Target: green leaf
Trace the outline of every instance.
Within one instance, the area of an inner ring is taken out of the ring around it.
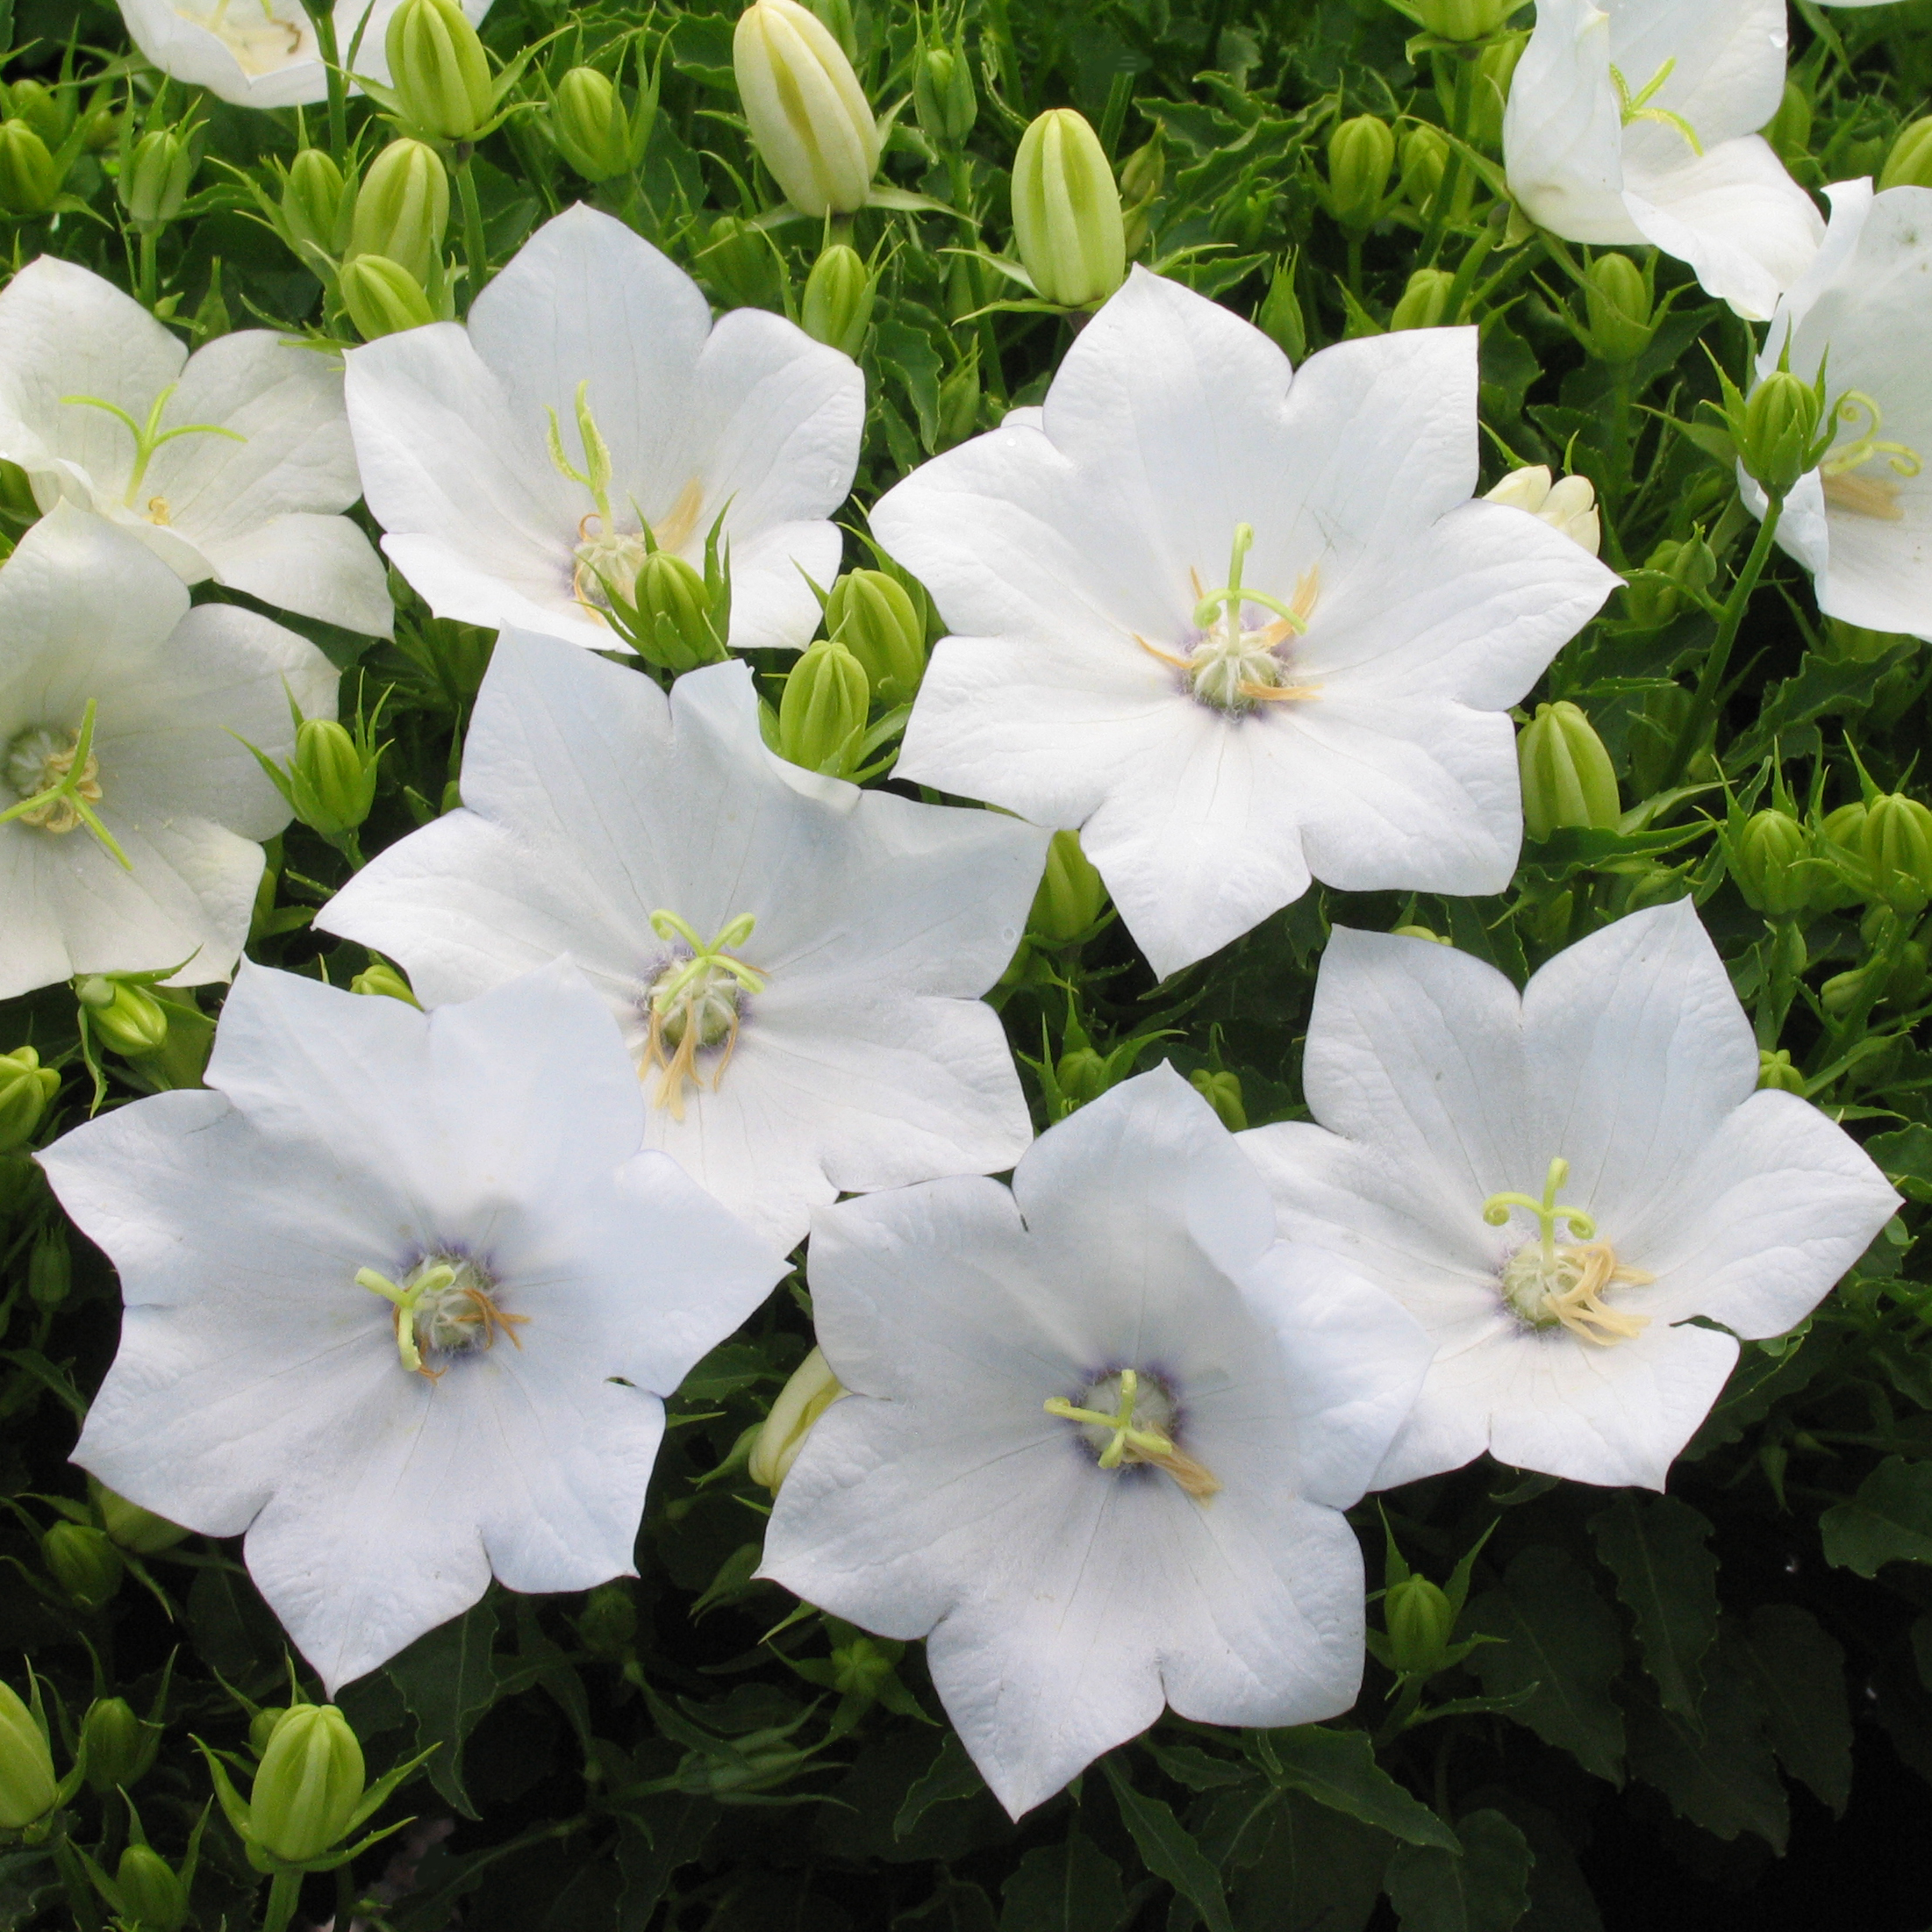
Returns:
[[[1900,1191],[1914,1200],[1932,1203],[1932,1127],[1915,1122],[1903,1129],[1874,1136],[1865,1143],[1865,1150]]]
[[[416,1720],[418,1749],[441,1744],[428,1765],[431,1781],[445,1800],[467,1818],[479,1817],[462,1783],[462,1749],[467,1737],[491,1707],[499,1688],[493,1649],[501,1602],[492,1592],[466,1613],[420,1637],[386,1667]]]
[[[1794,1604],[1770,1604],[1753,1610],[1744,1636],[1743,1659],[1753,1681],[1771,1745],[1787,1773],[1806,1784],[1822,1802],[1841,1815],[1849,1800],[1852,1774],[1852,1728],[1845,1684],[1843,1651],[1808,1612]]]
[[[1932,1562],[1932,1463],[1914,1462],[1895,1456],[1888,1457],[1865,1478],[1853,1499],[1825,1510],[1819,1522],[1827,1563],[1872,1578],[1888,1561]]]
[[[1716,1560],[1707,1546],[1713,1527],[1699,1513],[1674,1498],[1661,1495],[1642,1500],[1628,1492],[1589,1524],[1600,1559],[1616,1578],[1620,1596],[1632,1613],[1643,1664],[1657,1685],[1665,1709],[1694,1720],[1702,1687],[1699,1665],[1717,1632]]]
[[[1030,1850],[1005,1885],[998,1932],[1112,1932],[1125,1911],[1126,1903],[1119,1865],[1076,1828],[1063,1843]]]
[[[891,1922],[893,1928],[918,1926],[925,1932],[996,1932],[996,1921],[991,1900],[980,1887],[948,1877],[943,1879],[933,1894],[919,1907],[896,1915]]]
[[[1263,1759],[1279,1782],[1320,1803],[1413,1844],[1433,1846],[1451,1853],[1458,1848],[1456,1835],[1431,1809],[1415,1799],[1377,1764],[1372,1741],[1365,1732],[1312,1725],[1262,1734]]]
[[[893,1822],[893,1838],[903,1839],[912,1832],[924,1812],[935,1804],[972,1798],[985,1789],[984,1782],[956,1734],[948,1730],[931,1766],[909,1789]]]
[[[1165,1774],[1196,1792],[1254,1783],[1253,1769],[1244,1762],[1213,1756],[1191,1745],[1163,1743],[1150,1735],[1141,1741]]]
[[[1150,1871],[1173,1886],[1177,1894],[1193,1907],[1212,1932],[1234,1932],[1217,1871],[1165,1803],[1136,1792],[1113,1754],[1101,1763],[1125,1822]]]
[[[1463,1856],[1456,1857],[1437,1848],[1406,1846],[1398,1849],[1388,1866],[1385,1885],[1403,1932],[1510,1932],[1528,1909],[1532,1854],[1521,1829],[1499,1812],[1487,1808],[1467,1814],[1458,1827]]]
[[[1272,1807],[1259,1859],[1235,1882],[1233,1908],[1238,1932],[1362,1932],[1375,1910],[1392,1843],[1386,1835],[1294,1792],[1284,1792]]]
[[[1508,1696],[1528,1688],[1533,1693],[1510,1714],[1549,1743],[1569,1752],[1593,1774],[1614,1785],[1622,1784],[1623,1720],[1607,1689],[1622,1664],[1623,1647],[1617,1618],[1582,1566],[1554,1545],[1534,1545],[1512,1560],[1500,1587],[1475,1599],[1467,1615],[1468,1627],[1506,1640],[1474,1652],[1467,1664],[1492,1696]]]

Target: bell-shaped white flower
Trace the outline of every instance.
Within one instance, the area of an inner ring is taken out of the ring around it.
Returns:
[[[313,20],[301,0],[118,0],[125,25],[139,50],[161,71],[238,105],[268,110],[317,103],[327,97],[327,75]],[[386,84],[390,79],[385,47],[388,22],[401,0],[337,0],[332,11],[338,59],[345,69]],[[492,0],[461,0],[472,25],[482,21]]]
[[[1788,347],[1791,369],[1809,383],[1823,369],[1836,412],[1836,440],[1818,469],[1801,478],[1786,497],[1777,533],[1779,543],[1813,573],[1819,609],[1850,624],[1881,632],[1932,637],[1932,484],[1924,467],[1932,455],[1932,378],[1924,347],[1932,327],[1932,190],[1904,185],[1877,195],[1867,178],[1828,188],[1832,211],[1828,239],[1812,269],[1781,301],[1768,333],[1759,374],[1776,369]],[[1766,498],[1756,484],[1741,476],[1741,490],[1754,512],[1763,515]]]
[[[1266,1188],[1209,1106],[1169,1067],[1117,1086],[1044,1134],[1017,1164],[1011,1191],[989,1178],[953,1178],[842,1204],[814,1214],[809,1266],[819,1344],[846,1393],[819,1416],[775,1499],[762,1571],[815,1605],[887,1637],[927,1640],[932,1678],[958,1734],[997,1797],[1016,1816],[1050,1797],[1095,1757],[1150,1726],[1166,1707],[1204,1722],[1280,1728],[1338,1714],[1356,1699],[1363,1657],[1363,1577],[1358,1545],[1341,1513],[1359,1499],[1407,1410],[1430,1355],[1426,1339],[1400,1309],[1321,1250],[1277,1240]]]
[[[736,662],[686,674],[666,697],[648,677],[553,640],[506,634],[499,642],[468,734],[461,784],[464,805],[387,849],[323,910],[320,924],[401,962],[426,1001],[459,999],[566,951],[582,966],[619,1018],[650,1102],[648,1134],[735,1212],[787,1248],[802,1237],[813,1204],[941,1175],[1008,1167],[1031,1140],[1029,1117],[1000,1021],[980,998],[1013,958],[1044,862],[1045,834],[999,813],[927,805],[801,770],[765,748],[749,669]]]
[[[1785,0],[1538,0],[1535,29],[1513,74],[1504,123],[1505,167],[1511,192],[1532,219],[1563,239],[1596,245],[1649,243],[1690,265],[1703,287],[1745,316],[1762,319],[1809,265],[1824,233],[1818,211],[1757,131],[1772,118],[1783,97],[1787,40]]]
[[[340,513],[361,493],[343,403],[343,373],[333,359],[260,329],[218,337],[190,356],[177,337],[126,295],[87,269],[50,255],[31,262],[0,294],[0,456],[26,469],[43,509],[65,497],[133,533],[190,585],[211,579],[282,608],[370,635],[388,635],[393,615],[383,565],[360,528]]]
[[[633,1549],[669,1396],[694,1363],[748,1316],[781,1273],[783,1262],[663,1156],[640,1150],[644,1101],[608,1013],[569,962],[555,962],[468,1005],[431,1013],[247,964],[227,998],[206,1086],[144,1099],[80,1127],[39,1156],[64,1206],[117,1265],[125,1303],[118,1355],[89,1411],[75,1459],[122,1496],[204,1535],[241,1535],[255,1584],[332,1693],[477,1600],[494,1575],[512,1590],[576,1591],[633,1571]]]
[[[713,319],[703,293],[669,259],[619,221],[579,204],[545,225],[473,304],[468,320],[393,333],[348,354],[347,401],[369,506],[386,532],[383,548],[439,616],[540,633],[601,650],[626,648],[605,619],[605,580],[627,591],[647,554],[646,528],[657,547],[698,564],[719,518],[732,566],[730,641],[734,648],[803,647],[815,629],[819,610],[805,576],[828,586],[838,571],[841,538],[828,518],[850,489],[864,419],[863,379],[855,363],[777,315],[748,307]]]
[[[953,634],[937,645],[905,738],[898,772],[1080,834],[1136,941],[1163,976],[1215,950],[1306,891],[1313,875],[1343,889],[1499,892],[1513,873],[1522,833],[1512,728],[1506,713],[1618,581],[1577,545],[1536,519],[1470,497],[1478,481],[1476,332],[1426,329],[1340,344],[1294,371],[1270,338],[1212,302],[1138,268],[1069,349],[1044,403],[917,469],[875,506],[872,530],[930,589]]]
[[[293,753],[290,697],[307,716],[333,717],[337,673],[315,647],[260,615],[219,603],[193,608],[180,580],[131,535],[64,503],[32,527],[0,574],[0,1000],[83,973],[181,968],[172,984],[197,985],[227,977],[245,941],[264,860],[259,844],[289,822],[289,808],[242,741],[277,757]]]
[[[1584,1482],[1663,1487],[1669,1464],[1711,1409],[1746,1340],[1782,1335],[1810,1312],[1895,1211],[1899,1200],[1857,1144],[1815,1108],[1786,1092],[1757,1090],[1759,1050],[1721,961],[1687,900],[1630,915],[1563,952],[1534,976],[1521,995],[1492,967],[1429,941],[1336,929],[1322,960],[1307,1040],[1303,1085],[1315,1120],[1256,1128],[1240,1141],[1268,1181],[1284,1237],[1317,1243],[1405,1303],[1436,1342],[1436,1357],[1414,1411],[1375,1480],[1385,1487],[1459,1466],[1487,1449],[1501,1463]]]

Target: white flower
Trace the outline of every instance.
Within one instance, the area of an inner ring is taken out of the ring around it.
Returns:
[[[327,77],[314,25],[301,0],[118,0],[124,21],[139,50],[161,71],[236,104],[267,110],[322,102],[327,96]],[[346,69],[385,83],[390,80],[385,48],[386,27],[400,0],[337,0],[333,14],[339,63]],[[491,0],[462,0],[464,12],[474,25],[487,14]]]
[[[1045,834],[994,812],[927,805],[800,770],[765,749],[749,670],[734,662],[687,674],[667,698],[648,676],[548,640],[504,635],[481,692],[465,747],[462,808],[381,854],[322,912],[323,926],[399,960],[427,1001],[462,998],[560,952],[576,958],[619,1016],[651,1100],[647,1136],[753,1225],[788,1248],[803,1235],[812,1204],[940,1175],[1008,1167],[1032,1138],[1027,1112],[999,1020],[979,998],[1012,960],[1044,861]]]
[[[1749,318],[1763,318],[1811,262],[1824,233],[1816,208],[1756,131],[1771,119],[1782,101],[1787,40],[1785,0],[1538,0],[1535,30],[1514,73],[1504,119],[1504,152],[1509,189],[1531,218],[1564,239],[1595,245],[1649,243],[1691,265],[1703,288]]]
[[[930,590],[953,633],[937,647],[905,735],[899,774],[991,801],[1046,826],[1077,828],[1138,944],[1163,976],[1210,953],[1302,894],[1313,875],[1346,890],[1413,889],[1471,895],[1502,890],[1521,841],[1513,732],[1506,713],[1618,581],[1571,540],[1506,507],[1470,500],[1478,479],[1476,332],[1416,331],[1342,344],[1316,354],[1298,374],[1263,333],[1184,288],[1137,268],[1070,348],[1044,404],[921,467],[875,506],[873,532]]]
[[[1432,1335],[1438,1353],[1413,1413],[1376,1478],[1379,1488],[1460,1466],[1487,1449],[1501,1463],[1593,1484],[1663,1486],[1669,1464],[1707,1414],[1739,1356],[1738,1341],[1781,1335],[1806,1316],[1880,1229],[1899,1202],[1858,1145],[1814,1107],[1787,1093],[1756,1090],[1759,1058],[1751,1027],[1688,900],[1628,916],[1543,966],[1521,995],[1495,970],[1447,946],[1337,928],[1320,967],[1306,1047],[1304,1088],[1317,1123],[1266,1126],[1241,1137],[1273,1191],[1283,1235],[1320,1244],[1402,1301]]]
[[[741,1322],[782,1272],[782,1262],[662,1156],[639,1151],[643,1104],[615,1028],[576,970],[560,961],[469,1005],[433,1013],[247,964],[225,1003],[207,1086],[142,1100],[75,1129],[39,1156],[64,1206],[116,1263],[126,1305],[118,1356],[89,1412],[75,1459],[121,1495],[204,1535],[241,1535],[254,1582],[332,1692],[476,1600],[494,1574],[512,1590],[576,1591],[632,1571],[633,1548],[669,1395],[697,1359]]]
[[[1486,500],[1503,503],[1533,514],[1595,556],[1600,552],[1600,525],[1593,484],[1587,476],[1573,473],[1556,481],[1549,466],[1535,465],[1512,470],[1485,495]]]
[[[193,609],[180,581],[130,535],[68,504],[32,526],[0,573],[0,815],[73,782],[68,792],[0,824],[0,999],[82,973],[182,967],[172,983],[195,985],[226,977],[242,948],[264,860],[258,844],[288,823],[289,809],[241,740],[284,758],[293,750],[290,696],[307,716],[333,716],[337,674],[318,650],[263,617],[218,603]]]
[[[1932,382],[1924,348],[1932,322],[1932,190],[1905,185],[1875,195],[1870,179],[1830,186],[1832,216],[1826,243],[1812,269],[1778,305],[1759,365],[1760,376],[1776,369],[1788,342],[1791,369],[1809,382],[1823,369],[1831,400],[1837,405],[1837,440],[1818,469],[1801,478],[1787,497],[1777,533],[1779,543],[1814,575],[1817,605],[1826,614],[1871,630],[1932,638],[1932,482],[1924,469],[1932,451]],[[1760,516],[1766,506],[1763,490],[1742,477],[1744,500]]]
[[[361,492],[343,403],[341,369],[328,357],[257,329],[218,337],[190,357],[178,338],[125,293],[86,269],[49,255],[30,263],[0,294],[0,455],[28,471],[42,509],[66,497],[132,532],[190,585],[211,578],[275,605],[367,634],[388,635],[393,615],[382,562],[343,511]]]
[[[828,518],[850,489],[864,418],[863,378],[855,364],[778,316],[747,307],[717,320],[692,280],[621,222],[578,204],[544,225],[476,301],[467,321],[396,333],[349,354],[347,401],[369,507],[387,533],[383,547],[437,614],[488,626],[534,631],[602,650],[624,648],[602,617],[599,575],[627,586],[645,557],[644,525],[662,548],[698,563],[719,516],[731,547],[733,648],[802,648],[816,626],[819,610],[802,572],[828,587],[839,568],[841,537]]]
[[[821,1415],[776,1497],[762,1571],[818,1606],[891,1638],[927,1638],[931,1676],[958,1734],[996,1795],[1015,1816],[1045,1800],[1095,1757],[1174,1710],[1200,1721],[1278,1728],[1338,1714],[1357,1694],[1363,1655],[1363,1572],[1357,1544],[1341,1512],[1358,1499],[1413,1398],[1430,1351],[1413,1321],[1325,1253],[1277,1240],[1266,1191],[1212,1110],[1170,1067],[1113,1089],[1043,1135],[1017,1165],[1011,1191],[988,1178],[947,1179],[823,1210],[813,1217],[810,1272],[819,1343],[847,1393]]]

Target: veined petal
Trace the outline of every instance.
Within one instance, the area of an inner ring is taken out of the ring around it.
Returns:
[[[1642,239],[1622,200],[1623,131],[1619,104],[1610,76],[1612,20],[1588,0],[1539,0],[1533,32],[1513,77],[1504,122],[1505,163],[1510,190],[1534,220],[1565,239],[1600,245],[1631,242]]]

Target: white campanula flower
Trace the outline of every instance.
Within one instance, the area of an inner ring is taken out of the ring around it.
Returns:
[[[295,748],[290,698],[308,716],[333,717],[337,673],[315,647],[258,614],[217,603],[193,608],[180,580],[129,533],[64,503],[31,528],[0,574],[0,999],[83,973],[179,969],[174,984],[201,984],[227,977],[245,940],[264,862],[259,844],[289,822],[290,809],[247,747],[286,758]]]
[[[890,1638],[927,1638],[932,1678],[954,1725],[996,1796],[1016,1816],[1050,1797],[1095,1757],[1153,1724],[1165,1706],[1205,1722],[1277,1727],[1317,1721],[1348,1709],[1358,1691],[1363,1646],[1362,1558],[1342,1512],[1360,1498],[1411,1402],[1430,1353],[1413,1321],[1327,1253],[1277,1240],[1266,1188],[1206,1101],[1165,1066],[1114,1088],[1044,1134],[1017,1164],[1011,1189],[981,1177],[938,1181],[821,1210],[813,1218],[810,1275],[819,1343],[844,1393],[819,1417],[775,1499],[762,1571],[821,1608]]]
[[[431,1013],[247,964],[227,998],[204,1090],[157,1095],[81,1126],[39,1156],[64,1206],[117,1265],[125,1303],[118,1354],[89,1413],[75,1459],[122,1496],[204,1535],[243,1535],[252,1578],[332,1693],[479,1599],[492,1576],[519,1591],[579,1590],[633,1571],[633,1549],[669,1394],[695,1362],[744,1320],[780,1275],[783,1262],[663,1156],[640,1150],[643,1100],[608,1013],[568,962],[557,962],[470,1004]]]
[[[1924,469],[1932,451],[1932,376],[1925,348],[1932,326],[1932,190],[1903,185],[1876,195],[1869,179],[1829,187],[1832,214],[1827,241],[1813,268],[1778,305],[1759,365],[1760,376],[1775,369],[1788,349],[1790,369],[1809,383],[1823,370],[1836,414],[1836,440],[1818,469],[1800,480],[1786,498],[1777,533],[1779,543],[1814,574],[1818,607],[1827,614],[1874,631],[1932,637],[1932,479]],[[1764,493],[1746,477],[1740,487],[1753,510],[1763,514]]]
[[[1595,245],[1649,243],[1690,265],[1703,287],[1743,315],[1762,319],[1810,264],[1824,233],[1817,210],[1757,131],[1773,118],[1783,96],[1787,39],[1784,0],[1538,0],[1534,32],[1513,73],[1504,122],[1505,165],[1510,190],[1532,219],[1563,239]]]
[[[468,734],[461,784],[464,806],[388,848],[327,905],[319,923],[401,962],[426,1001],[462,998],[561,952],[576,958],[619,1018],[649,1100],[648,1136],[748,1221],[788,1248],[803,1235],[813,1204],[939,1175],[1009,1166],[1032,1137],[1027,1111],[999,1019],[980,998],[1013,958],[1044,862],[1046,834],[999,813],[927,805],[801,770],[766,749],[749,669],[736,662],[687,673],[667,697],[648,676],[547,639],[508,635],[500,640]]]
[[[314,24],[302,0],[118,0],[124,23],[139,50],[161,71],[236,104],[262,110],[322,102],[327,96],[327,75]],[[337,0],[332,11],[338,59],[345,69],[385,83],[390,80],[384,42],[388,24],[400,0]],[[463,11],[473,25],[483,20],[492,0],[462,0]]]
[[[382,563],[359,527],[341,514],[361,493],[343,404],[342,370],[332,358],[260,329],[219,336],[190,356],[180,340],[128,296],[85,268],[49,255],[28,264],[0,294],[0,456],[26,469],[41,507],[71,500],[132,533],[190,585],[211,579],[284,609],[370,635],[388,635],[393,614]]]
[[[1068,351],[1044,403],[925,465],[880,499],[870,520],[880,542],[927,583],[953,634],[938,644],[907,729],[898,772],[1079,834],[1136,941],[1163,976],[1213,951],[1306,891],[1312,875],[1345,890],[1501,891],[1513,870],[1522,828],[1508,712],[1618,581],[1578,546],[1537,519],[1478,500],[1476,331],[1421,330],[1344,343],[1318,353],[1298,373],[1262,332],[1180,286],[1137,268]]]
[[[369,505],[386,533],[383,549],[439,616],[540,633],[602,650],[626,648],[605,619],[606,581],[627,590],[647,555],[646,528],[660,548],[698,564],[717,520],[731,549],[731,646],[801,648],[815,630],[819,609],[805,576],[828,585],[838,570],[841,537],[828,518],[850,489],[864,417],[863,378],[855,362],[769,311],[746,307],[713,320],[703,292],[669,260],[620,222],[580,204],[546,224],[474,303],[466,325],[440,324],[391,334],[349,354],[347,397]]]
[[[1284,1237],[1316,1243],[1403,1302],[1433,1337],[1437,1355],[1413,1413],[1377,1477],[1382,1487],[1457,1467],[1488,1449],[1499,1462],[1587,1483],[1663,1487],[1669,1464],[1710,1410],[1747,1340],[1780,1336],[1804,1318],[1862,1252],[1900,1203],[1859,1146],[1814,1107],[1786,1092],[1757,1090],[1759,1050],[1721,961],[1687,900],[1630,915],[1557,955],[1521,994],[1492,967],[1429,941],[1336,929],[1322,960],[1306,1046],[1304,1086],[1315,1121],[1258,1127],[1240,1141],[1269,1184]]]

